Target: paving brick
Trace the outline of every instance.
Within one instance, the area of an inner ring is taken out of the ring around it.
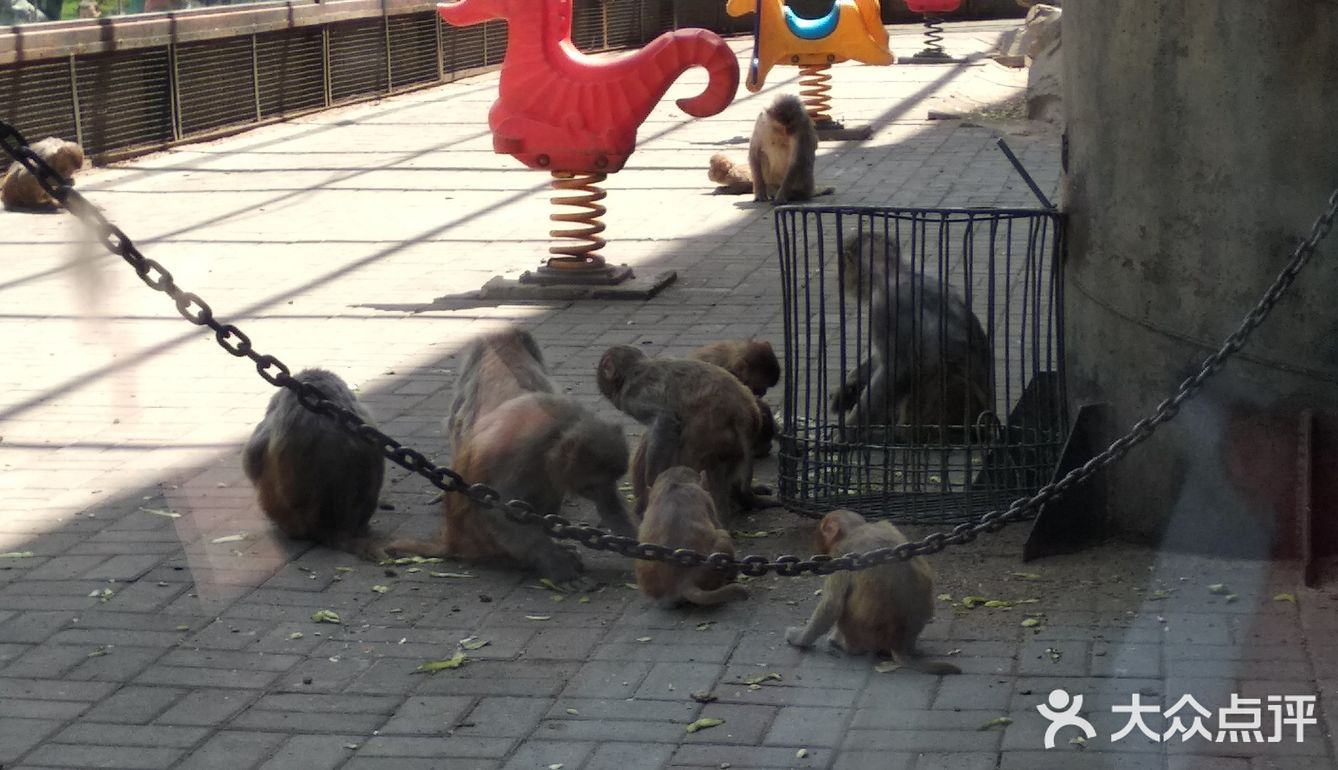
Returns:
[[[380,729],[381,735],[439,735],[453,728],[474,705],[476,698],[463,696],[415,696],[409,698],[395,710],[391,718]]]
[[[642,662],[611,662],[599,661],[585,664],[570,680],[562,691],[564,697],[583,698],[615,698],[632,696],[653,665]]]
[[[146,669],[136,677],[135,682],[142,685],[160,685],[196,688],[234,688],[243,689],[262,688],[270,684],[280,676],[279,672],[263,671],[242,671],[217,668],[170,666],[155,663]]]
[[[1002,755],[1000,770],[1163,770],[1165,764],[1161,757],[1143,754],[1122,754],[1085,752],[1070,749],[1062,750],[1057,749],[1052,751],[1020,752],[1010,752]]]
[[[161,656],[164,651],[158,648],[132,647],[103,647],[87,653],[84,659],[65,675],[68,679],[122,682],[131,680]]]
[[[63,725],[59,720],[6,718],[0,720],[0,763],[11,763],[42,741]]]
[[[710,717],[724,720],[724,724],[688,734],[684,729],[683,742],[687,744],[735,744],[758,745],[773,721],[778,710],[775,707],[713,703],[703,707],[699,716],[703,718]],[[683,727],[690,723],[694,719],[684,721]]]
[[[186,691],[178,688],[128,686],[122,688],[100,702],[86,713],[86,718],[94,722],[137,724],[145,724],[151,721],[174,703],[183,697]]]
[[[541,718],[551,707],[554,700],[550,698],[486,697],[479,700],[472,710],[461,719],[457,732],[462,735],[479,736],[524,737],[533,731]]]
[[[663,767],[675,750],[674,746],[662,744],[621,742],[611,742],[599,744],[590,758],[583,766],[583,770],[626,770],[630,768],[653,770]]]
[[[234,690],[220,689],[197,688],[190,690],[188,694],[157,718],[156,722],[161,724],[206,726],[223,724],[261,696],[260,691],[239,689]]]
[[[359,756],[428,757],[455,758],[496,758],[505,755],[516,742],[510,738],[487,738],[458,736],[442,737],[421,737],[377,736],[366,741],[360,749]]]
[[[262,709],[258,703],[232,719],[228,726],[235,729],[314,733],[323,732],[357,734],[369,734],[380,726],[386,719],[385,715],[362,713],[282,711]]]
[[[504,770],[534,770],[560,764],[564,767],[579,767],[593,751],[594,743],[562,742],[543,740],[533,740],[521,744],[510,758],[503,766]]]
[[[342,770],[493,770],[501,766],[499,761],[477,758],[423,758],[419,759],[399,757],[367,757],[357,756],[343,766]]]
[[[915,759],[914,755],[907,753],[894,753],[882,751],[842,751],[836,757],[832,770],[910,770]]]
[[[810,750],[807,757],[797,758],[795,749],[774,747],[710,745],[682,745],[675,751],[670,762],[671,767],[688,767],[717,768],[727,763],[733,768],[749,767],[756,768],[823,768],[831,759],[833,752],[825,750]]]
[[[763,741],[766,745],[783,745],[801,747],[830,747],[839,745],[852,710],[802,707],[786,707],[779,711]]]
[[[53,743],[44,743],[26,757],[25,761],[34,765],[47,766],[51,765],[84,768],[126,768],[132,770],[155,770],[172,766],[184,753],[182,749],[111,745],[77,745]],[[236,763],[228,767],[240,767]]]
[[[850,730],[845,735],[842,748],[855,751],[878,750],[888,750],[900,752],[925,753],[965,751],[994,753],[999,746],[1001,738],[998,732],[970,728],[965,730]]]
[[[66,626],[77,613],[66,611],[35,611],[31,612],[14,613],[0,623],[0,642],[11,643],[31,643],[44,642],[57,630]]]
[[[271,755],[286,739],[285,735],[277,733],[226,731],[214,734],[208,741],[187,756],[177,767],[181,770],[237,770],[254,767]]]
[[[0,673],[8,677],[57,678],[67,671],[86,660],[91,648],[57,645],[40,645],[32,648],[19,658],[10,663]]]
[[[654,663],[636,691],[636,699],[663,699],[678,700],[693,692],[701,690],[712,690],[724,670],[722,666],[711,664],[673,663]]]
[[[348,747],[359,745],[361,738],[356,735],[295,735],[287,739],[269,759],[259,766],[263,770],[282,770],[299,767],[309,770],[333,770],[339,767],[352,756],[355,750]]]

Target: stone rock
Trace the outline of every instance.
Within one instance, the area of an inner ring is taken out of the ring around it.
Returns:
[[[1059,37],[1061,9],[1053,4],[1036,4],[1030,8],[1023,23],[1017,27],[1001,33],[996,44],[997,54],[994,58],[1009,67],[1021,57],[1033,57],[1053,40]]]
[[[1016,43],[1021,47],[1017,52],[1034,59],[1040,52],[1060,37],[1061,9],[1055,5],[1045,4],[1036,4],[1028,11]]]
[[[1037,53],[1033,59],[1028,74],[1027,99],[1027,118],[1058,124],[1063,123],[1062,96],[1062,41],[1056,37],[1047,47]]]

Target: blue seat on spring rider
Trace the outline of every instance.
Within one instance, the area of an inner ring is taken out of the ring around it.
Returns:
[[[806,18],[798,15],[788,6],[784,7],[784,18],[789,31],[797,37],[806,40],[820,40],[832,34],[838,26],[839,18],[839,4],[833,2],[833,6],[825,16],[815,19]]]

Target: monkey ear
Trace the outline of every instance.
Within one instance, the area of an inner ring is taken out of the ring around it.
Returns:
[[[824,551],[829,550],[835,543],[841,539],[842,529],[841,523],[838,517],[829,514],[822,519],[819,525],[818,532],[819,541]]]
[[[708,478],[707,474],[705,470],[701,470],[699,473],[699,480],[701,485],[704,489],[709,488],[708,483]]]

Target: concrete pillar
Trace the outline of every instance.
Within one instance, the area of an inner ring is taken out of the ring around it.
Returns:
[[[1065,297],[1071,401],[1109,403],[1102,439],[1117,437],[1176,388],[1237,324],[1271,282],[1338,182],[1338,3],[1331,0],[1080,0],[1065,3],[1062,25],[1067,146],[1064,202],[1071,221]],[[1298,414],[1305,406],[1320,409],[1319,464],[1333,472],[1318,480],[1320,538],[1338,541],[1338,470],[1331,430],[1338,405],[1338,237],[1336,232],[1246,348],[1179,417],[1113,469],[1107,523],[1120,532],[1176,547],[1261,556],[1288,552],[1298,525],[1296,486]]]

